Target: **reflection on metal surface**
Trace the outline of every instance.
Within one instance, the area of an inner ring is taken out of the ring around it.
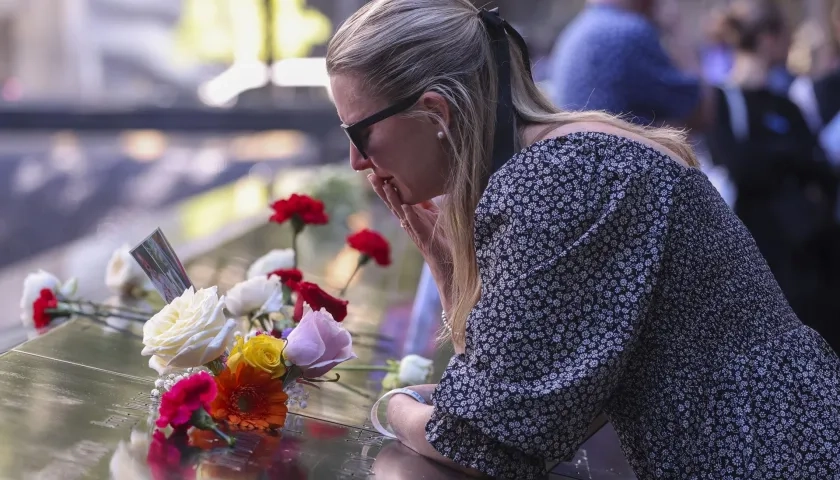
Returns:
[[[148,408],[137,403],[138,395],[148,395],[149,382],[15,351],[0,356],[0,405],[0,445],[0,470],[5,478],[43,478],[48,479],[107,478],[107,459],[115,446],[129,435],[130,428],[148,418]]]
[[[112,473],[117,478],[151,478],[145,461],[151,441],[150,434],[148,392],[151,382],[18,352],[11,352],[0,357],[0,384],[4,393],[2,399],[0,439],[4,447],[0,457],[0,470],[6,478],[58,478],[62,479],[107,478]],[[363,430],[290,414],[284,429],[278,435],[239,433],[240,446],[231,451],[210,450],[196,459],[195,467],[210,478],[239,478],[243,472],[257,477],[260,473],[283,472],[288,476],[268,478],[367,478],[373,473],[376,458],[381,449],[381,442]],[[140,477],[119,476],[130,472]]]
[[[15,351],[37,355],[43,357],[105,370],[124,375],[153,380],[157,377],[157,373],[148,367],[148,359],[139,355],[143,347],[141,335],[130,336],[88,319],[81,318],[70,321],[47,334],[16,347]]]
[[[148,395],[153,381],[129,377],[66,362],[53,360],[21,352],[13,351],[0,357],[0,383],[3,393],[0,414],[0,441],[4,446],[0,459],[0,471],[9,478],[108,478],[109,473],[116,478],[151,478],[149,467],[145,462],[151,441],[150,406]],[[194,467],[209,478],[249,478],[256,478],[259,474],[284,472],[283,478],[367,478],[375,475],[380,478],[460,478],[459,474],[434,464],[392,445],[378,458],[383,447],[383,438],[367,430],[291,414],[279,435],[238,433],[239,444],[233,451],[209,449],[196,459]],[[408,462],[410,477],[400,472],[402,462]],[[58,336],[63,332],[57,331],[47,336]]]

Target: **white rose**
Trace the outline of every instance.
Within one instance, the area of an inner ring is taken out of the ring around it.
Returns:
[[[143,342],[145,346],[140,354],[151,357],[149,365],[161,374],[164,369],[197,367],[208,363],[220,357],[231,342],[236,325],[234,320],[226,320],[223,311],[225,299],[217,296],[216,286],[196,291],[191,287],[156,314],[143,325]]]
[[[106,286],[114,293],[119,294],[129,294],[133,289],[138,288],[145,290],[152,290],[151,281],[131,254],[129,245],[124,245],[114,251],[106,268],[105,281]]]
[[[153,369],[157,372],[159,376],[163,376],[180,371],[182,369],[172,366],[168,366],[160,357],[153,355],[149,361],[149,367]]]
[[[429,383],[433,370],[433,361],[429,359],[413,354],[403,358],[400,363],[398,376],[400,384],[404,386],[425,384]]]
[[[235,285],[226,294],[226,307],[231,314],[237,317],[245,316],[258,311],[269,313],[279,311],[282,306],[282,285],[278,276],[267,277],[263,275],[251,278]]]
[[[252,278],[260,276],[264,276],[278,269],[290,269],[295,267],[295,254],[293,249],[274,249],[256,260],[247,270],[247,278]]]
[[[35,324],[33,317],[34,313],[33,304],[40,296],[41,290],[46,289],[53,291],[58,297],[69,298],[75,293],[77,286],[77,280],[73,278],[62,284],[56,276],[43,270],[38,270],[40,271],[28,274],[24,281],[22,294],[20,303],[21,313],[21,320],[24,326],[31,327]]]

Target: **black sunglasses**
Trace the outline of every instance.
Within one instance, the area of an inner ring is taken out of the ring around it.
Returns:
[[[365,150],[365,129],[377,123],[411,108],[420,98],[424,92],[421,91],[399,102],[350,125],[342,124],[341,127],[353,145],[364,158],[368,160],[368,156]]]

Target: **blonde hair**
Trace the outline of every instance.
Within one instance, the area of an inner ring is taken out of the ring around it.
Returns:
[[[496,65],[488,35],[475,7],[467,0],[373,0],[362,7],[339,28],[327,47],[327,67],[329,75],[354,75],[364,81],[366,95],[394,102],[416,92],[429,91],[443,95],[451,109],[449,126],[437,118],[445,132],[453,167],[447,183],[439,224],[451,246],[452,270],[450,299],[453,305],[448,313],[453,333],[452,341],[464,345],[467,318],[480,296],[481,285],[474,244],[474,213],[490,175],[490,159],[494,135],[497,78]],[[561,112],[544,96],[527,73],[521,53],[511,40],[511,70],[513,103],[520,122],[520,143],[524,143],[522,127],[531,124],[565,124],[581,122],[600,122],[640,135],[669,149],[695,167],[697,161],[682,131],[637,126],[603,112]]]

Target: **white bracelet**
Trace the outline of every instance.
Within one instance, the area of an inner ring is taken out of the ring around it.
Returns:
[[[418,393],[412,390],[405,388],[398,388],[385,393],[380,399],[376,401],[371,410],[371,421],[375,429],[381,434],[386,437],[395,439],[396,437],[392,431],[385,428],[379,420],[379,406],[382,401],[396,394],[404,394],[411,397],[421,404],[426,404],[425,399]]]

